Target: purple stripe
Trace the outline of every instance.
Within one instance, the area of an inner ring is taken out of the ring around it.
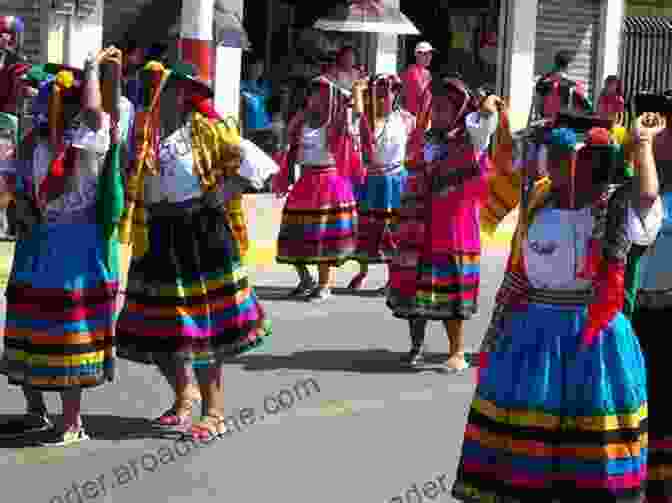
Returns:
[[[65,213],[47,212],[46,217],[46,224],[94,224],[97,220],[96,209],[95,204],[91,206],[83,209]]]

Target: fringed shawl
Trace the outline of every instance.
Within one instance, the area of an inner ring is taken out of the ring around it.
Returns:
[[[159,97],[172,72],[156,62],[148,64],[146,68],[150,73],[145,82],[145,107],[136,113],[135,130],[136,153],[133,165],[127,184],[127,201],[124,215],[121,222],[120,239],[122,243],[133,244],[133,257],[141,257],[147,252],[148,246],[147,216],[144,201],[145,174],[159,174],[158,156],[160,121]],[[224,119],[217,114],[212,105],[211,100],[197,96],[191,96],[193,111],[191,115],[192,143],[194,162],[194,172],[198,174],[203,192],[214,191],[224,179],[238,174],[241,156],[240,145],[240,136],[236,123],[230,118]],[[241,254],[248,249],[247,236],[242,213],[242,201],[240,196],[228,202],[228,208],[234,215],[235,222],[231,222],[235,237],[240,240]]]

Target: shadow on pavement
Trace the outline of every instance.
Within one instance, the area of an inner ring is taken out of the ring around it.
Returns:
[[[415,373],[429,371],[436,371],[442,373],[451,373],[442,365],[447,357],[445,353],[426,353],[422,364],[415,368],[410,368],[403,365],[401,361],[405,353],[392,352],[385,349],[374,349],[370,350],[313,350],[294,353],[290,355],[253,354],[239,357],[235,363],[241,365],[243,369],[250,371],[279,370],[296,370],[354,372],[365,374],[406,373]],[[466,355],[467,362],[473,362],[474,356]]]
[[[257,296],[260,300],[275,301],[306,302],[306,300],[301,298],[295,298],[289,297],[289,294],[294,287],[262,286],[254,286]],[[380,294],[378,289],[364,289],[355,291],[345,288],[333,288],[332,293],[336,296],[346,296],[370,298],[376,298],[385,299],[384,295]]]
[[[135,418],[106,415],[83,415],[83,421],[86,431],[93,439],[115,441],[141,439],[170,439],[179,434],[165,432],[153,426],[150,419],[142,418]],[[0,438],[0,449],[7,448],[11,449],[16,448],[31,447],[40,445],[40,441],[45,438],[46,432],[40,432],[13,438]],[[10,421],[20,420],[22,415],[0,415],[0,432],[2,432],[3,425]],[[62,424],[62,417],[55,415],[49,416],[56,427]]]

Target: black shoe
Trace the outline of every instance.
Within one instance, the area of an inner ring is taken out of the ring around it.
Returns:
[[[289,297],[306,297],[311,294],[316,287],[316,283],[312,278],[305,281],[301,281],[295,289],[290,292]]]
[[[423,360],[423,351],[424,345],[420,345],[418,346],[413,346],[407,355],[402,358],[402,363],[410,367],[415,367],[420,364]]]
[[[322,303],[329,299],[331,296],[331,289],[323,287],[316,287],[310,294],[307,298],[307,301],[315,304]]]
[[[12,420],[2,424],[0,424],[0,438],[15,438],[30,434],[37,433],[53,428],[53,425],[46,415],[47,414],[39,414],[29,413],[21,418]]]

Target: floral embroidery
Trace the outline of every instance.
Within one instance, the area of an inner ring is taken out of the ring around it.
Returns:
[[[543,243],[540,241],[530,241],[529,246],[533,251],[539,255],[550,255],[554,253],[559,247],[559,243],[555,242],[551,242]]]

